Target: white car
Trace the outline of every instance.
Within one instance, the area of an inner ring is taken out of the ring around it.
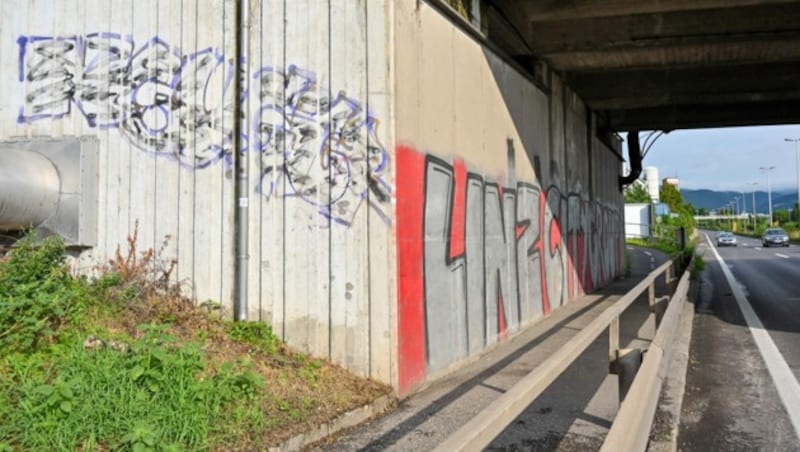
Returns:
[[[732,246],[736,247],[738,244],[735,236],[730,232],[720,232],[717,237],[717,247],[728,246]]]

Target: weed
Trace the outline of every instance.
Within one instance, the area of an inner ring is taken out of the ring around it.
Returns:
[[[273,333],[270,326],[262,322],[230,322],[226,324],[226,330],[231,339],[238,342],[245,343],[258,347],[269,354],[273,354],[277,351],[280,341]]]
[[[108,290],[114,287],[121,285],[123,281],[121,275],[117,273],[113,272],[109,272],[102,275],[96,280],[95,285],[96,289],[103,293]]]
[[[217,384],[219,392],[219,397],[226,401],[230,401],[240,398],[248,398],[253,396],[261,389],[265,387],[263,377],[252,370],[252,365],[250,361],[246,359],[240,359],[236,364],[229,362],[222,365],[221,372],[217,375],[215,380]]]
[[[113,258],[108,261],[106,265],[98,268],[104,275],[94,284],[98,289],[103,290],[107,296],[125,304],[129,304],[140,301],[146,301],[155,297],[164,296],[181,298],[181,286],[172,283],[172,275],[178,262],[173,259],[165,259],[161,257],[170,237],[165,237],[158,252],[152,248],[148,248],[142,251],[138,250],[138,222],[136,222],[132,233],[127,236],[127,248],[124,252],[118,245]]]
[[[128,238],[128,251],[119,251],[94,281],[72,277],[65,263],[63,244],[57,239],[47,239],[35,246],[35,238],[25,239],[0,264],[0,452],[11,450],[263,450],[312,423],[323,422],[388,390],[382,385],[358,379],[318,359],[291,352],[263,322],[222,322],[218,303],[208,303],[205,308],[196,307],[171,278],[174,261],[162,261],[153,250],[137,251],[136,230]]]
[[[144,336],[132,344],[129,354],[107,348],[88,350],[80,345],[64,349],[49,373],[30,368],[34,360],[22,360],[18,366],[7,367],[7,375],[0,373],[0,393],[9,395],[10,405],[0,404],[0,418],[5,419],[0,431],[0,438],[15,437],[23,449],[38,450],[73,449],[90,438],[102,444],[120,444],[123,448],[136,450],[165,449],[169,445],[197,448],[206,444],[212,426],[224,406],[231,401],[255,397],[264,387],[263,377],[251,370],[247,361],[223,366],[213,375],[202,377],[202,371],[207,368],[202,352],[196,344],[178,345],[163,325],[143,325]]]
[[[299,374],[307,383],[313,387],[318,383],[320,378],[319,371],[322,366],[322,362],[317,359],[312,359],[310,360],[306,358],[302,361],[303,363],[298,372]],[[297,355],[305,357],[305,355],[299,354]]]
[[[48,237],[37,246],[35,236],[29,235],[20,241],[7,260],[0,264],[0,349],[1,353],[34,351],[44,339],[56,339],[61,327],[78,316],[89,296],[88,288],[82,281],[71,276],[65,264],[63,242],[57,237]]]
[[[34,389],[34,393],[42,398],[38,403],[37,409],[49,411],[62,415],[67,415],[71,413],[75,399],[75,388],[78,381],[72,380],[66,382],[58,378],[53,384],[43,384],[38,386]]]
[[[705,268],[705,262],[700,254],[694,253],[694,264],[691,270],[691,278],[696,280],[698,276]]]
[[[157,445],[158,437],[151,427],[144,423],[138,422],[128,434],[123,437],[121,441],[122,445],[128,447],[134,452],[143,451],[151,451]]]

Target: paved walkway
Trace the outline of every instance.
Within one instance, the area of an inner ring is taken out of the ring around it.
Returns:
[[[575,300],[494,349],[463,369],[404,401],[397,410],[375,421],[358,427],[318,447],[327,450],[430,450],[442,441],[562,346],[568,340],[624,294],[667,257],[659,253],[630,247],[632,275],[610,285],[602,290]],[[608,337],[604,334],[599,337],[551,386],[490,445],[489,450],[596,450],[602,442],[618,408],[617,376],[608,374]],[[620,343],[627,347],[643,347],[654,337],[654,324],[648,318],[647,291],[622,316]],[[667,295],[663,278],[658,278],[656,288],[656,297]]]

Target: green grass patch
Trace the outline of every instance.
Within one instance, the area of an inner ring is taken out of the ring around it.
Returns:
[[[337,366],[290,350],[264,322],[222,322],[218,310],[200,308],[181,296],[179,290],[167,283],[172,266],[162,266],[151,251],[120,253],[97,279],[74,277],[65,264],[63,244],[55,237],[41,241],[26,237],[0,264],[0,450],[117,450],[150,451],[235,449],[242,450],[263,450],[312,425],[324,422],[390,391],[386,386],[353,376]]]
[[[225,329],[232,340],[243,343],[249,344],[257,347],[269,354],[274,354],[278,349],[280,341],[274,334],[270,326],[260,322],[226,322]]]
[[[667,254],[672,255],[679,253],[680,250],[673,240],[667,239],[659,239],[652,241],[647,239],[629,238],[626,239],[626,243],[632,245],[659,250]]]

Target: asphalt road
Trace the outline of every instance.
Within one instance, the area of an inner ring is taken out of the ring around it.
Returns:
[[[692,451],[796,451],[800,450],[800,335],[800,245],[783,248],[762,248],[760,240],[738,237],[738,247],[716,248],[713,233],[701,230],[702,244],[698,249],[707,265],[702,277],[690,353],[690,359],[678,440],[679,450]]]

